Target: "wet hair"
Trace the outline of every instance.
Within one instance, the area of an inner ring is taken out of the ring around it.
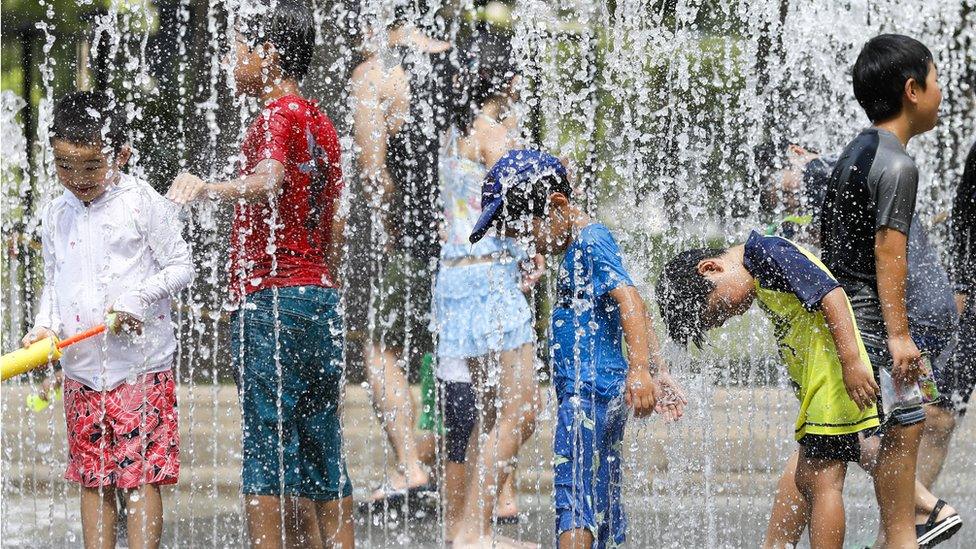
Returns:
[[[250,17],[240,29],[241,33],[252,49],[258,45],[266,42],[272,44],[279,55],[280,68],[285,77],[301,81],[309,72],[314,48],[315,36],[315,24],[312,12],[304,0],[277,0],[266,5],[268,9],[260,14]]]
[[[516,185],[509,188],[506,192],[505,199],[506,219],[518,219],[531,216],[541,218],[545,217],[550,195],[557,192],[562,194],[570,200],[572,199],[572,188],[565,176],[549,175],[540,178],[530,185]]]
[[[478,114],[489,100],[502,96],[508,92],[512,80],[517,74],[517,69],[511,55],[511,45],[507,36],[494,32],[482,32],[467,42],[459,46],[457,62],[451,64],[453,73],[445,80],[449,88],[445,95],[450,98],[450,123],[463,133],[467,133]]]
[[[703,340],[705,330],[703,317],[707,309],[709,296],[715,289],[715,284],[698,272],[698,266],[701,261],[716,258],[726,253],[727,249],[716,248],[687,249],[667,262],[656,285],[657,300],[661,314],[671,338],[686,346],[690,339],[700,348]]]
[[[863,47],[854,65],[852,72],[854,94],[870,120],[874,122],[884,121],[898,115],[901,110],[905,83],[913,78],[924,91],[929,68],[934,58],[929,49],[919,41],[904,35],[892,34],[882,34],[871,39]]]
[[[77,145],[108,146],[117,154],[128,142],[128,130],[125,116],[117,106],[116,101],[103,92],[83,91],[70,93],[60,99],[54,107],[53,120],[49,129],[51,141],[60,140]]]

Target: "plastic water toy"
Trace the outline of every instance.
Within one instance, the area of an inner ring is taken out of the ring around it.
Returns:
[[[64,348],[104,332],[107,327],[104,323],[60,341],[55,337],[48,337],[34,343],[28,347],[16,350],[0,357],[0,380],[6,380],[10,378],[27,372],[60,359]]]

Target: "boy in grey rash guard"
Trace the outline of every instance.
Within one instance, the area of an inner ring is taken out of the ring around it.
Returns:
[[[820,231],[824,262],[847,291],[869,357],[876,374],[884,367],[898,383],[915,383],[923,371],[920,351],[910,336],[905,297],[908,233],[914,215],[918,178],[917,167],[904,150],[911,138],[935,127],[941,96],[932,54],[921,42],[905,36],[885,34],[869,40],[862,49],[852,70],[854,94],[874,126],[861,132],[844,150],[830,177],[822,211]],[[883,420],[882,437],[870,437],[873,442],[864,445],[867,460],[872,462],[881,513],[882,532],[887,544],[896,547],[917,547],[914,496],[918,447],[925,415],[920,406],[896,411]],[[931,519],[933,531],[943,504]]]

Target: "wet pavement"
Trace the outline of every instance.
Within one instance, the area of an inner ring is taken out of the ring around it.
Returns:
[[[761,542],[779,471],[794,446],[788,435],[795,407],[788,392],[775,389],[709,389],[698,392],[683,423],[669,426],[658,420],[631,422],[624,444],[625,504],[629,521],[629,547],[757,547]],[[242,503],[238,491],[240,448],[236,397],[232,387],[184,386],[179,390],[183,462],[180,484],[164,489],[166,516],[163,541],[166,547],[243,547]],[[0,543],[4,547],[80,547],[77,488],[59,479],[63,468],[63,418],[60,408],[36,414],[23,411],[23,390],[13,386],[2,391],[3,421],[2,459],[3,491]],[[548,402],[536,434],[520,455],[518,486],[521,523],[500,528],[503,535],[550,544],[553,529],[552,484],[549,462],[553,419]],[[357,501],[366,498],[371,487],[381,482],[390,454],[362,387],[352,385],[347,392],[344,423],[349,467]],[[976,509],[976,434],[971,420],[961,425],[937,491],[959,510],[967,524],[957,538],[939,547],[969,547]],[[441,547],[442,529],[435,508],[426,519],[405,522],[360,516],[356,527],[360,547]],[[877,513],[867,475],[852,467],[846,489],[848,547],[862,547],[873,539]]]

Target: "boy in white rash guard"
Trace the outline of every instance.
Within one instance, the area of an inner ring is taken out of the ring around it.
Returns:
[[[108,333],[67,347],[61,360],[64,376],[64,398],[69,456],[65,479],[81,484],[81,516],[85,547],[115,546],[116,490],[122,490],[128,497],[126,517],[129,547],[158,547],[162,528],[162,503],[158,485],[176,483],[179,470],[179,443],[173,365],[176,342],[170,315],[170,298],[189,284],[193,274],[190,249],[182,237],[176,209],[147,183],[121,171],[130,155],[123,114],[113,99],[100,92],[80,92],[67,95],[56,105],[50,132],[58,178],[66,192],[44,206],[40,214],[45,281],[33,330],[22,339],[25,346],[49,336],[69,336],[105,321],[108,312]]]

